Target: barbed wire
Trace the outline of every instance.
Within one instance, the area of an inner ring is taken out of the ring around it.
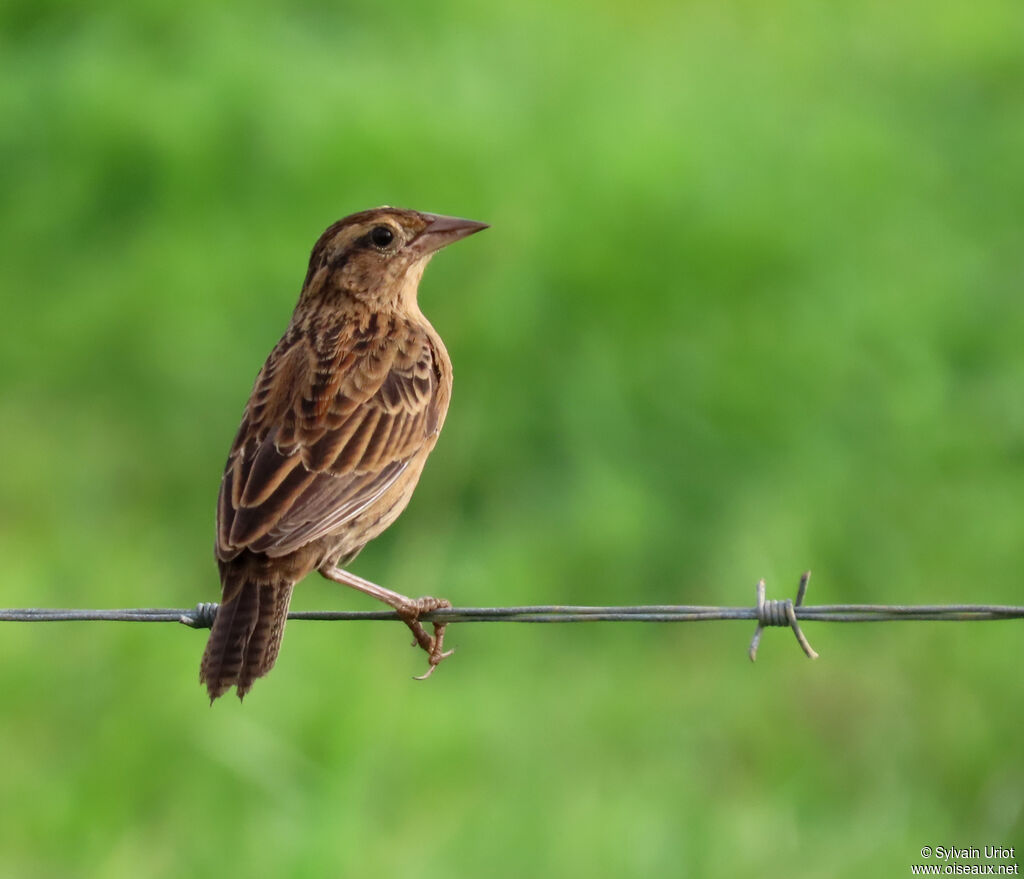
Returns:
[[[890,621],[992,621],[1024,618],[1024,606],[963,604],[949,605],[886,605],[864,604],[803,605],[810,576],[809,570],[800,579],[796,599],[768,600],[764,578],[756,586],[757,604],[752,607],[735,607],[688,605],[593,606],[543,605],[506,607],[472,607],[439,609],[420,615],[422,621],[444,623],[495,622],[543,623],[614,622],[646,622],[669,623],[732,620],[757,620],[757,626],[748,651],[750,660],[755,661],[763,630],[768,627],[790,627],[804,653],[811,659],[818,657],[801,630],[800,621],[856,623]],[[201,603],[190,609],[145,608],[125,609],[69,609],[23,608],[0,609],[0,622],[114,621],[125,622],[176,622],[195,628],[211,628],[218,608],[217,603]],[[288,620],[345,621],[380,621],[401,619],[395,611],[293,611],[288,614]]]

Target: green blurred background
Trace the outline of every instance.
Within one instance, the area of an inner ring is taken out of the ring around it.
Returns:
[[[449,345],[457,376],[450,418],[409,510],[353,567],[360,574],[414,594],[441,594],[462,605],[545,603],[751,603],[760,575],[776,598],[791,595],[803,568],[815,570],[809,602],[1021,603],[1024,539],[1024,21],[1019,3],[605,2],[258,3],[134,2],[105,6],[8,0],[0,9],[0,383],[0,606],[188,606],[219,594],[212,554],[214,502],[222,465],[256,370],[286,324],[315,238],[337,217],[383,202],[487,220],[494,228],[438,256],[422,283],[420,302]],[[807,662],[786,632],[768,632],[756,667],[744,655],[753,625],[452,626],[456,655],[425,685],[409,679],[425,667],[400,625],[291,623],[278,666],[241,706],[232,696],[210,708],[196,678],[205,633],[171,625],[7,624],[0,629],[0,877],[358,876],[906,876],[922,845],[1024,844],[1022,630],[1020,623],[806,626],[821,660]],[[296,591],[295,608],[373,608],[372,602],[313,576]]]

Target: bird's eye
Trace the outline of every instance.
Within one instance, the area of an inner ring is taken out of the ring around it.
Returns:
[[[383,249],[390,245],[394,238],[394,231],[388,226],[380,225],[373,228],[370,233],[370,240],[374,246]]]

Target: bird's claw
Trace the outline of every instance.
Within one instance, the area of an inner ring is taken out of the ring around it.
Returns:
[[[443,641],[443,632],[444,626],[435,627],[435,646],[430,652],[428,661],[429,665],[428,670],[420,676],[413,676],[413,680],[427,680],[432,674],[439,663],[450,656],[455,652],[454,648],[442,652],[441,648]]]
[[[408,625],[414,636],[413,646],[420,646],[428,655],[429,668],[425,673],[419,676],[414,676],[414,680],[425,680],[431,676],[439,663],[453,654],[455,649],[443,651],[443,643],[446,623],[433,622],[434,636],[428,635],[419,619],[422,614],[445,608],[451,608],[449,600],[430,597],[421,597],[396,610],[404,622]]]

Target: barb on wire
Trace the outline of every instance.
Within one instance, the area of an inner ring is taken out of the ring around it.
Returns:
[[[818,654],[810,645],[800,628],[796,614],[796,608],[800,607],[805,596],[811,573],[807,570],[801,577],[795,603],[791,599],[766,601],[766,584],[763,578],[757,583],[757,614],[758,624],[752,639],[748,652],[751,663],[755,661],[763,630],[768,626],[791,626],[797,640],[806,655],[812,659],[818,659]]]
[[[689,605],[591,606],[542,605],[538,606],[445,608],[421,615],[422,621],[451,623],[482,622],[559,623],[596,622],[689,622],[731,620],[757,620],[757,626],[748,651],[751,660],[755,661],[764,627],[790,627],[805,654],[811,659],[818,656],[801,631],[800,621],[835,622],[869,622],[919,620],[934,621],[986,621],[1024,618],[1024,606],[962,604],[958,605],[889,605],[843,604],[807,606],[803,604],[810,576],[809,570],[801,577],[796,599],[767,600],[765,581],[761,579],[756,586],[757,604],[752,607],[732,607]],[[211,628],[219,605],[212,603],[201,603],[190,609],[145,608],[101,610],[30,608],[24,609],[0,609],[0,622],[96,621],[175,622],[194,628]],[[389,611],[296,611],[289,613],[288,620],[348,621],[399,620],[399,614]]]

